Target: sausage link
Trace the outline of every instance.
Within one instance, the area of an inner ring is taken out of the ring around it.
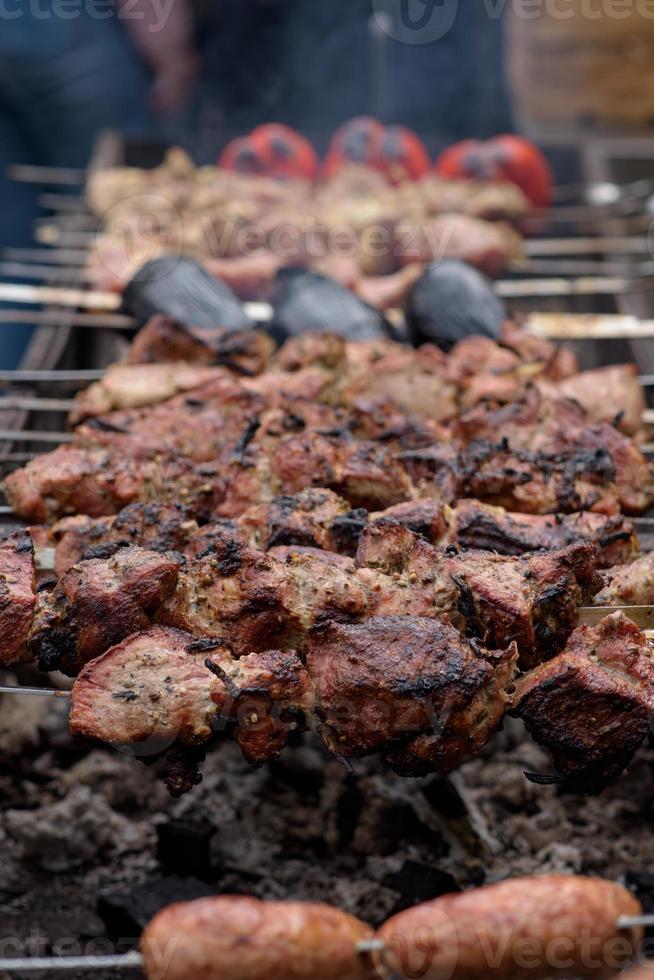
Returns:
[[[378,955],[380,968],[406,980],[480,980],[484,978],[530,978],[592,976],[601,977],[615,974],[636,956],[643,933],[642,929],[618,930],[616,921],[622,916],[638,915],[643,911],[637,900],[622,886],[604,880],[569,876],[550,876],[513,879],[458,895],[448,895],[400,913],[384,924],[377,934],[388,947]]]
[[[328,905],[293,902],[263,902],[252,897],[222,896],[173,905],[161,911],[144,930],[141,945],[147,980],[297,980],[371,980],[376,976],[370,954],[357,953],[357,944],[374,936],[373,930],[358,919]]]

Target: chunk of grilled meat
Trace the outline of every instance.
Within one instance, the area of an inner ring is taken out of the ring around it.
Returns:
[[[633,524],[621,515],[611,516],[589,512],[572,514],[538,515],[510,513],[503,509],[471,500],[462,500],[448,514],[451,541],[462,548],[495,551],[503,555],[518,555],[537,550],[568,547],[578,541],[593,541],[598,547],[598,567],[609,567],[627,562],[638,551],[638,541]],[[426,510],[433,509],[438,505],[428,501]]]
[[[500,334],[500,344],[516,353],[524,363],[542,363],[543,375],[553,381],[558,381],[578,373],[579,367],[576,357],[572,349],[560,344],[554,344],[525,330],[520,328],[516,322],[509,320],[503,324]]]
[[[171,767],[171,776],[166,780],[172,795],[178,795],[191,789],[200,779],[197,767],[203,756],[203,748],[212,737],[216,708],[211,696],[223,687],[205,668],[206,653],[202,649],[194,651],[192,637],[179,631],[155,626],[124,641],[85,666],[73,687],[71,700],[70,729],[73,734],[131,751],[136,756],[148,763],[168,753],[178,762],[186,752],[188,764],[181,767]]]
[[[98,558],[108,558],[122,547],[137,546],[151,551],[187,553],[195,536],[199,534],[198,525],[192,518],[188,508],[176,503],[154,502],[146,504],[137,503],[127,506],[114,517],[93,518],[81,515],[65,518],[49,529],[47,541],[55,547],[54,570],[59,577],[80,561]]]
[[[155,454],[149,459],[135,459],[117,452],[101,449],[88,450],[67,445],[40,456],[7,477],[3,488],[15,512],[32,523],[45,524],[74,513],[96,517],[114,515],[133,502],[185,502],[195,516],[208,520],[217,514],[225,496],[221,465],[214,463],[198,464],[182,456],[171,454]]]
[[[560,551],[545,552],[519,558],[507,558],[482,552],[454,554],[437,550],[404,527],[384,520],[368,526],[360,540],[355,573],[296,552],[284,563],[232,541],[216,545],[214,552],[186,565],[180,572],[178,588],[159,612],[158,620],[201,636],[218,636],[228,641],[238,655],[270,646],[303,650],[308,629],[325,620],[358,621],[372,617],[404,615],[437,618],[446,617],[488,646],[501,649],[516,641],[524,669],[559,651],[577,622],[578,606],[601,585],[595,573],[595,547],[583,542]]]
[[[36,602],[36,573],[32,540],[27,530],[19,530],[0,543],[0,652],[0,666],[15,665],[31,659],[27,644]]]
[[[649,552],[629,563],[611,569],[603,573],[604,586],[596,595],[594,599],[595,604],[601,606],[632,605],[649,605],[654,603],[654,552]]]
[[[151,364],[172,363],[182,361],[199,365],[221,365],[231,370],[236,374],[249,376],[258,374],[267,369],[274,350],[274,341],[262,331],[248,330],[231,331],[217,326],[213,331],[185,325],[163,315],[155,315],[136,333],[125,358],[125,364]]]
[[[405,775],[449,772],[465,758],[478,752],[501,723],[507,698],[506,688],[515,673],[515,651],[484,651],[464,640],[450,625],[422,619],[387,618],[356,626],[333,623],[313,632],[305,664],[293,651],[263,650],[237,659],[214,639],[200,641],[178,630],[155,627],[129,638],[86,666],[73,687],[70,722],[74,735],[129,748],[147,761],[171,750],[191,749],[194,762],[216,731],[232,733],[250,764],[261,765],[280,753],[293,731],[316,726],[329,749],[341,758],[384,752],[395,769]],[[199,779],[195,776],[174,791],[189,788]]]
[[[643,430],[642,416],[646,406],[644,390],[638,379],[638,367],[633,364],[621,364],[585,371],[554,383],[540,382],[541,389],[553,397],[572,399],[581,405],[590,420],[605,422],[613,425],[628,435],[635,436]]]
[[[490,550],[506,555],[517,555],[536,550],[564,547],[582,539],[598,544],[598,568],[626,563],[636,554],[638,544],[632,524],[621,516],[611,517],[593,513],[543,516],[513,514],[477,501],[463,500],[454,509],[432,498],[411,500],[371,514],[361,508],[353,510],[347,501],[328,489],[312,488],[249,507],[236,519],[224,519],[199,527],[186,506],[170,503],[131,504],[114,517],[91,518],[81,515],[63,519],[49,529],[33,528],[32,533],[41,535],[43,547],[55,547],[55,573],[61,575],[80,560],[108,556],[120,547],[135,545],[155,551],[175,551],[193,559],[210,550],[215,543],[234,539],[257,550],[278,552],[280,548],[315,549],[352,557],[356,552],[361,534],[369,520],[387,519],[396,521],[435,544],[457,544],[460,548]]]
[[[179,628],[199,637],[217,637],[239,655],[272,648],[295,649],[305,646],[307,633],[318,620],[331,618],[359,620],[369,615],[369,599],[366,585],[344,570],[299,554],[292,562],[283,562],[232,541],[215,546],[213,553],[188,563],[181,569],[177,588],[169,600],[162,605],[158,614],[159,622]]]
[[[611,456],[603,449],[553,454],[511,449],[506,440],[500,443],[475,441],[461,451],[446,443],[401,452],[396,456],[404,465],[417,492],[415,496],[433,496],[451,504],[455,499],[472,498],[515,512],[539,515],[591,511],[612,515],[620,513],[618,490],[614,484],[615,470]]]
[[[532,781],[557,784],[574,793],[595,794],[619,776],[649,732],[649,718],[654,705],[654,660],[643,633],[621,613],[615,613],[601,621],[596,627],[580,626],[571,636],[563,653],[527,674],[518,681],[514,701],[513,713],[522,718],[533,737],[551,753],[555,768],[553,775],[530,775]]]
[[[384,397],[391,400],[399,410],[408,414],[421,415],[438,422],[443,422],[455,417],[457,410],[456,388],[447,377],[446,362],[442,352],[432,345],[426,344],[416,350],[396,345],[394,351],[376,359],[372,370],[366,366],[357,371],[351,366],[340,388],[340,397],[345,404],[350,404],[359,398]]]
[[[223,648],[206,650],[207,666],[222,682],[221,688],[213,688],[212,696],[221,724],[229,726],[247,761],[254,766],[260,766],[279,755],[292,732],[314,726],[316,694],[313,681],[304,663],[294,651],[267,650],[246,655],[236,659]]]
[[[126,548],[106,560],[91,560],[75,566],[60,579],[52,593],[41,593],[28,642],[43,671],[57,669],[72,676],[78,673],[82,666],[131,634],[149,626],[152,616],[175,589],[180,566],[172,557],[138,548]]]
[[[117,411],[149,406],[169,400],[179,394],[202,386],[215,380],[224,380],[226,373],[223,369],[177,362],[136,365],[113,364],[108,367],[102,379],[80,392],[75,399],[76,404],[69,414],[68,425],[75,427],[85,420]]]
[[[366,527],[355,559],[359,568],[368,568],[392,577],[399,587],[393,592],[373,592],[377,616],[395,612],[404,587],[404,596],[424,594],[438,609],[438,614],[448,613],[455,623],[488,646],[502,649],[515,640],[519,649],[521,669],[526,669],[560,651],[577,621],[579,605],[601,585],[595,570],[596,550],[594,544],[581,542],[559,551],[541,552],[516,558],[509,558],[488,552],[472,551],[457,553],[440,552],[407,529],[387,521],[378,521]]]
[[[255,393],[248,390],[225,373],[219,372],[217,377],[204,385],[153,406],[113,412],[107,415],[92,418],[78,427],[75,433],[75,444],[92,450],[100,447],[136,458],[150,458],[155,454],[176,453],[196,462],[215,461],[228,458],[236,449],[264,409],[264,401]]]
[[[356,567],[293,549],[281,561],[229,537],[216,539],[205,555],[180,566],[172,553],[158,554],[135,548],[121,549],[109,561],[89,560],[75,566],[61,578],[52,595],[42,596],[30,643],[43,664],[73,672],[112,644],[154,620],[201,637],[217,637],[238,655],[270,648],[304,650],[309,629],[328,620],[357,621],[380,616],[449,617],[454,624],[491,647],[503,648],[516,641],[524,667],[560,651],[575,623],[581,598],[598,587],[594,572],[594,546],[581,543],[562,551],[543,552],[524,558],[505,558],[485,552],[455,553],[439,550],[407,529],[390,521],[378,521],[365,528],[357,554]]]
[[[654,481],[653,470],[635,444],[611,425],[603,423],[590,424],[581,406],[567,399],[552,400],[547,398],[534,386],[530,386],[521,398],[507,405],[492,402],[480,404],[459,417],[454,426],[455,434],[466,443],[482,439],[494,440],[505,439],[513,451],[527,450],[554,456],[569,455],[580,453],[601,454],[609,460],[612,467],[616,496],[623,510],[628,513],[639,513],[645,510],[654,499]]]
[[[355,757],[383,750],[391,766],[401,775],[412,776],[450,772],[468,756],[476,754],[500,725],[506,705],[505,691],[515,672],[516,652],[514,644],[502,653],[486,651],[467,641],[449,624],[428,619],[405,617],[380,617],[364,624],[331,623],[312,632],[307,655],[307,669],[314,683],[317,713],[322,723],[321,733],[331,751],[340,756]]]

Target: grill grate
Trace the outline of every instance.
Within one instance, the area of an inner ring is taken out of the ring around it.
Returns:
[[[585,188],[580,185],[573,194],[558,193],[559,203],[550,213],[529,221],[528,259],[514,266],[498,287],[514,314],[569,314],[558,322],[559,337],[594,333],[595,340],[573,341],[583,367],[635,359],[648,384],[654,371],[654,257],[648,253],[650,220],[642,201],[591,209],[585,203]],[[0,476],[40,451],[50,449],[65,425],[65,412],[73,392],[95,378],[125,349],[125,333],[132,325],[130,318],[114,311],[98,313],[47,303],[37,310],[0,310],[0,323],[18,322],[37,327],[19,372],[0,374],[0,384],[7,386],[7,396],[0,404]],[[85,280],[84,268],[97,228],[97,220],[88,212],[83,196],[72,191],[84,176],[80,173],[11,168],[15,179],[48,181],[49,191],[40,198],[49,215],[36,223],[34,249],[7,249],[0,271],[13,277],[8,298],[26,296],[34,284],[71,288],[70,303]],[[595,147],[582,164],[590,181],[628,180],[622,157],[607,143],[602,154]],[[100,139],[91,168],[114,166],[126,159],[138,164],[138,150],[113,135]],[[581,329],[568,315],[593,314],[598,320],[583,319]],[[15,524],[2,506],[0,522]],[[606,314],[633,318],[629,320],[601,320]],[[24,440],[10,435],[17,431],[29,433]],[[550,317],[545,328],[552,334],[555,325]],[[635,319],[651,318],[651,323],[641,325]],[[654,167],[654,145],[650,152]]]

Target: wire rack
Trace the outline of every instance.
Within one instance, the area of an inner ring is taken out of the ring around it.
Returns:
[[[549,213],[528,221],[528,259],[512,268],[502,284],[509,294],[508,305],[518,316],[535,312],[607,315],[616,314],[654,320],[654,224],[645,206],[646,196],[634,197],[632,205],[591,210],[585,202],[587,185],[618,181],[625,186],[654,170],[654,140],[595,142],[580,155],[580,166],[587,183],[557,191],[557,202]],[[42,451],[52,450],[65,426],[67,403],[75,391],[101,375],[104,368],[122,353],[129,338],[130,320],[119,313],[86,313],[73,306],[45,305],[38,310],[22,307],[0,309],[0,322],[23,322],[27,330],[37,325],[19,371],[0,374],[0,384],[6,391],[0,405],[0,477]],[[0,271],[16,289],[32,284],[85,288],[84,270],[98,224],[86,206],[83,189],[85,173],[68,171],[46,174],[36,168],[12,168],[15,179],[46,182],[40,201],[45,215],[36,222],[34,249],[8,249],[0,258]],[[615,336],[605,340],[574,342],[584,368],[618,361],[635,360],[644,376],[654,375],[654,328],[644,340]],[[94,169],[124,164],[151,165],[166,149],[125,142],[116,132],[101,135],[90,165]],[[7,532],[17,524],[0,497],[0,533]]]

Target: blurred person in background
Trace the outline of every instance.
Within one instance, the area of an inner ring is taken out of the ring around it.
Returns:
[[[199,62],[195,47],[193,18],[187,0],[116,0],[114,5],[103,0],[80,0],[79,5],[62,5],[53,0],[3,0],[0,9],[0,247],[29,245],[33,239],[33,222],[38,214],[38,187],[9,181],[5,174],[10,163],[60,167],[85,167],[98,132],[108,128],[141,134],[171,129],[182,119],[193,98]],[[1,325],[0,367],[14,367],[27,345],[30,332],[25,327]]]
[[[487,5],[457,0],[328,0],[324,2],[290,0],[195,0],[204,54],[204,106],[207,132],[222,130],[226,139],[240,135],[262,122],[281,121],[298,129],[313,139],[319,152],[325,149],[334,130],[352,116],[371,114],[388,123],[402,123],[418,131],[434,154],[452,142],[470,136],[487,137],[511,129],[511,118],[504,76],[501,16],[488,14]],[[419,25],[424,14],[428,24],[426,31],[395,30],[402,6],[408,2],[410,14]],[[446,17],[441,31],[430,32],[429,19]],[[379,24],[385,13],[388,24],[386,32]]]

